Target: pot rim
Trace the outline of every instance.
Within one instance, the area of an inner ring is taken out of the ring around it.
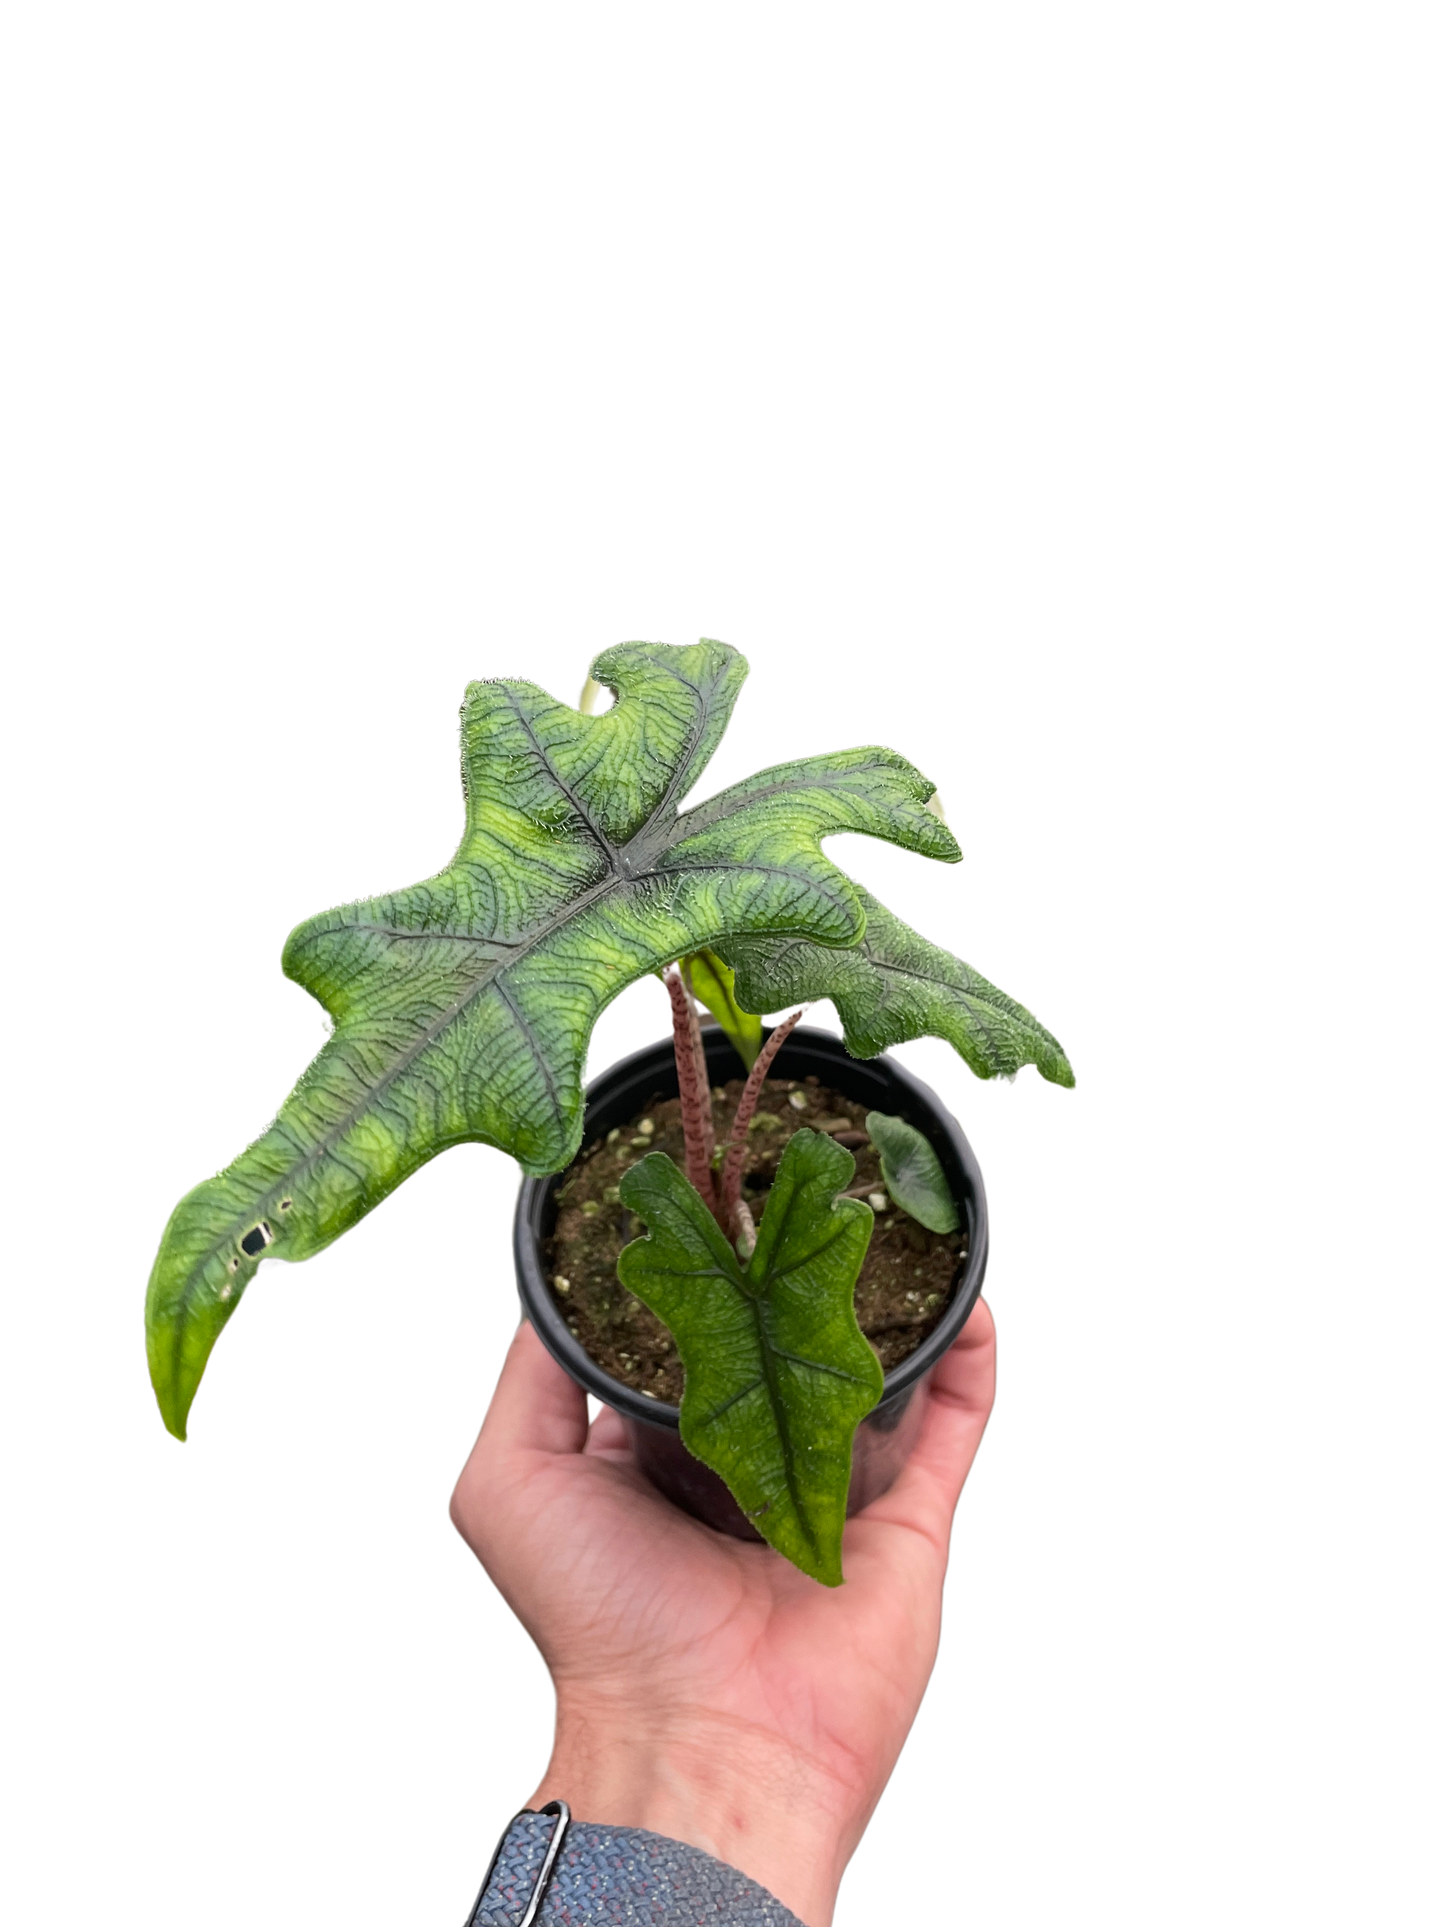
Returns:
[[[981,1292],[988,1255],[988,1216],[982,1173],[962,1129],[929,1087],[884,1052],[868,1060],[853,1057],[836,1034],[802,1025],[795,1028],[773,1063],[780,1075],[820,1075],[832,1069],[871,1073],[903,1101],[898,1107],[932,1142],[946,1170],[956,1167],[952,1189],[968,1232],[968,1248],[943,1318],[911,1355],[886,1374],[878,1410],[905,1396],[930,1372],[957,1339]],[[676,1432],[680,1429],[680,1408],[650,1396],[610,1376],[570,1331],[547,1286],[541,1259],[542,1225],[561,1172],[541,1178],[523,1178],[514,1219],[514,1258],[523,1310],[552,1356],[585,1390],[626,1418]],[[671,1038],[628,1054],[588,1083],[585,1093],[588,1111],[625,1091],[633,1082],[662,1076],[664,1084],[676,1077]],[[712,1082],[714,1059],[733,1059],[728,1076],[741,1074],[741,1061],[720,1029],[709,1027],[702,1032]],[[813,1063],[789,1073],[789,1058],[822,1059],[822,1069]]]

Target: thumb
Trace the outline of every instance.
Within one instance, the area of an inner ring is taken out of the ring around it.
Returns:
[[[471,1526],[483,1494],[513,1491],[539,1457],[565,1456],[582,1452],[587,1436],[586,1394],[550,1356],[529,1323],[523,1322],[512,1341],[480,1432],[453,1494],[450,1514],[461,1533],[472,1543]]]
[[[512,1341],[477,1443],[492,1452],[580,1453],[586,1441],[587,1421],[586,1393],[549,1354],[530,1323],[523,1320]]]

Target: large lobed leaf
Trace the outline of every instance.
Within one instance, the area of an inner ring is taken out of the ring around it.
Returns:
[[[980,1078],[1011,1075],[1032,1062],[1049,1082],[1072,1088],[1075,1077],[1060,1044],[1030,1013],[953,955],[925,940],[860,888],[867,923],[861,943],[846,951],[829,950],[799,935],[738,936],[715,946],[735,973],[735,995],[744,1009],[761,1013],[816,999],[831,998],[843,1025],[845,1045],[857,1057],[870,1057],[890,1046],[929,1034],[948,1040]]]
[[[879,748],[843,752],[770,769],[685,812],[678,809],[718,743],[747,668],[740,654],[719,642],[690,647],[625,643],[598,657],[592,674],[618,697],[606,715],[586,716],[527,682],[485,681],[469,686],[461,720],[466,827],[454,860],[429,882],[313,917],[289,937],[282,968],[323,1003],[336,1028],[268,1130],[224,1172],[195,1188],[174,1210],[147,1292],[147,1339],[153,1385],[167,1426],[179,1436],[211,1349],[264,1255],[301,1260],[324,1248],[438,1151],[461,1141],[486,1141],[511,1153],[533,1175],[562,1168],[577,1151],[582,1127],[581,1065],[599,1012],[632,980],[729,935],[802,934],[816,947],[854,944],[865,927],[861,893],[820,852],[822,836],[858,830],[952,862],[959,854],[951,834],[924,807],[932,786],[898,754]]]
[[[825,1585],[842,1583],[841,1548],[855,1427],[882,1395],[883,1370],[856,1322],[852,1293],[871,1235],[873,1215],[867,1204],[838,1196],[854,1174],[854,1158],[825,1135],[801,1128],[785,1148],[746,1269],[692,1186],[667,1156],[653,1152],[622,1178],[621,1200],[649,1226],[650,1235],[625,1247],[618,1260],[619,1279],[660,1317],[675,1337],[685,1373],[680,1432],[687,1449],[720,1475],[768,1543]]]

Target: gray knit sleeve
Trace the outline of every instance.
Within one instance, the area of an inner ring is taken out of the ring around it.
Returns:
[[[763,1927],[801,1927],[795,1916],[747,1876],[695,1848],[650,1832],[573,1821],[566,1829],[535,1927]],[[519,1927],[534,1893],[557,1818],[528,1812],[518,1815],[505,1833],[487,1880],[468,1921],[468,1927]]]

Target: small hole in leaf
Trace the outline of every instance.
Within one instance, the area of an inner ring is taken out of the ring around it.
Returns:
[[[263,1222],[255,1226],[242,1237],[239,1248],[249,1257],[256,1257],[272,1240],[273,1235],[269,1226]]]

